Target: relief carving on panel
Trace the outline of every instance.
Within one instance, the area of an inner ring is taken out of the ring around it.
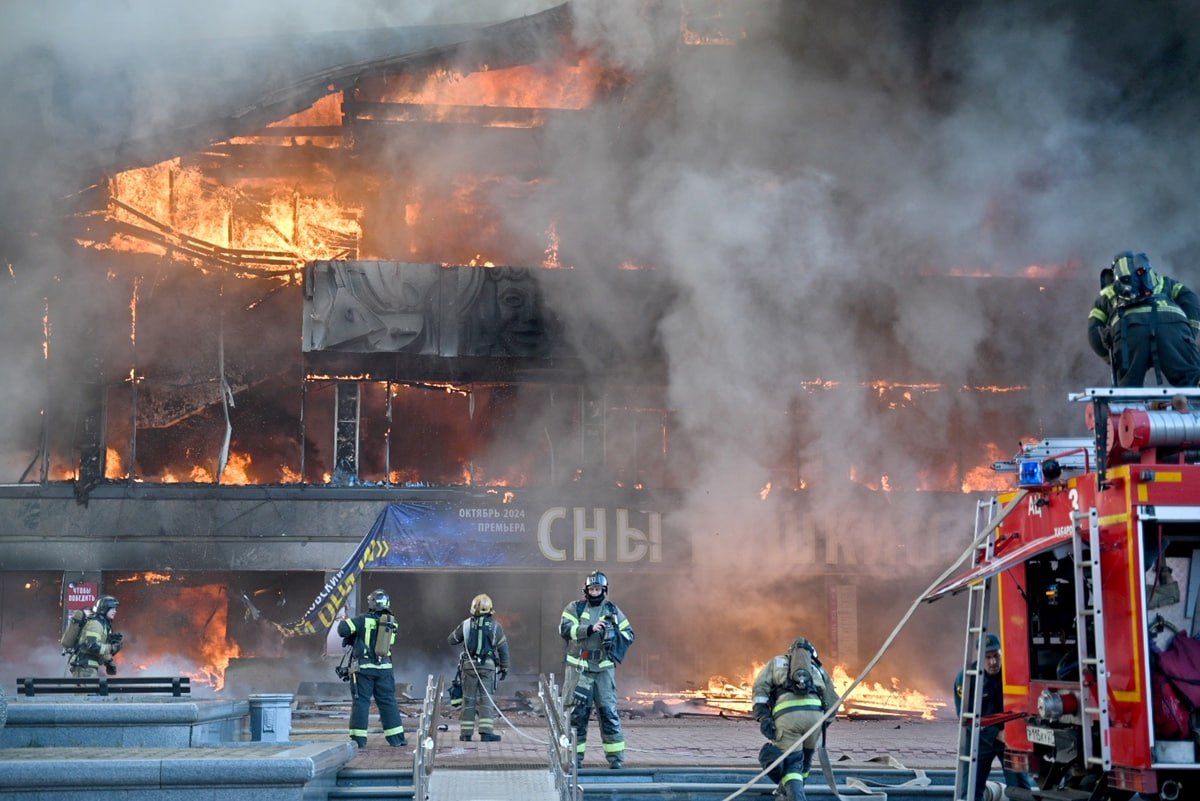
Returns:
[[[437,265],[355,261],[351,262],[328,261],[311,263],[306,270],[304,336],[304,351],[328,350],[356,352],[423,352],[436,341],[436,318],[432,312],[433,292],[437,288],[440,269]]]

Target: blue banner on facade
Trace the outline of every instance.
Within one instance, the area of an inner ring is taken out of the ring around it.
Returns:
[[[477,504],[448,501],[426,501],[388,504],[346,563],[329,579],[302,619],[289,624],[275,624],[286,637],[327,632],[354,589],[363,569],[392,568],[454,568],[532,570],[577,569],[581,566],[625,566],[662,564],[664,557],[661,514],[656,511],[601,507],[534,507],[511,504]],[[685,544],[674,541],[669,563],[677,568],[689,561],[681,550]]]

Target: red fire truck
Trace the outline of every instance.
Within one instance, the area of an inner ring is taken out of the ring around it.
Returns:
[[[1200,799],[1200,765],[1196,760],[1200,712],[1190,715],[1189,693],[1200,702],[1200,663],[1187,663],[1200,623],[1196,608],[1200,587],[1200,391],[1159,388],[1093,388],[1068,397],[1082,406],[1091,436],[1026,443],[1012,460],[995,466],[1016,473],[1016,488],[978,505],[972,566],[930,592],[929,599],[960,592],[969,593],[964,669],[970,686],[981,686],[985,636],[998,633],[1002,644],[1003,713],[981,716],[980,693],[964,694],[956,800],[970,801],[978,772],[989,769],[976,761],[981,727],[1004,725],[1005,768],[1035,775],[1038,789],[1006,788],[1007,797],[1019,799],[1129,799],[1135,792],[1152,799]]]

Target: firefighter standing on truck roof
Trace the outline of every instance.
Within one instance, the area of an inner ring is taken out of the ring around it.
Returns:
[[[102,664],[107,675],[114,675],[117,671],[113,658],[121,649],[124,637],[111,629],[120,603],[116,598],[110,595],[101,595],[95,602],[92,613],[83,620],[74,644],[69,646],[69,663],[71,675],[76,678],[97,678]],[[68,624],[68,630],[78,623],[74,621]]]
[[[988,633],[985,638],[985,654],[980,714],[981,719],[1003,711],[1003,683],[1001,671],[1001,644],[998,635]],[[971,797],[978,801],[982,801],[985,787],[993,763],[998,757],[1002,765],[1005,748],[1003,724],[980,728],[977,759],[975,792]],[[1007,786],[1028,789],[1037,789],[1033,777],[1028,774],[1004,769],[1003,774]],[[961,718],[964,695],[964,672],[959,670],[954,683],[954,696],[957,715]],[[967,685],[965,689],[969,693],[974,685]],[[977,664],[972,662],[971,669],[975,669]]]
[[[625,744],[617,709],[617,694],[615,682],[615,665],[622,661],[634,636],[631,624],[616,604],[607,599],[608,580],[604,572],[594,571],[585,578],[583,599],[569,603],[563,610],[560,625],[560,635],[567,641],[566,666],[563,691],[565,705],[570,711],[571,723],[576,733],[576,767],[582,767],[586,746],[588,723],[593,705],[597,711],[605,756],[611,769],[623,768]]]
[[[1200,384],[1200,349],[1195,341],[1200,326],[1200,296],[1180,282],[1154,272],[1146,254],[1127,251],[1117,255],[1102,281],[1103,286],[1089,313],[1088,338],[1092,350],[1111,364],[1114,385],[1122,387],[1142,387],[1148,369],[1155,369],[1157,383],[1162,385],[1164,376],[1172,387],[1194,387]]]
[[[481,742],[498,742],[502,736],[494,733],[494,696],[497,680],[502,681],[506,678],[509,665],[509,650],[503,627],[494,617],[494,603],[488,594],[478,594],[470,603],[470,617],[462,621],[447,637],[451,645],[463,644],[463,651],[460,657],[459,673],[462,678],[462,704],[460,714],[460,741],[471,741],[477,721]]]
[[[832,682],[822,668],[815,648],[806,638],[798,637],[792,643],[787,653],[773,657],[760,671],[753,685],[753,711],[763,734],[769,741],[759,751],[759,763],[764,768],[773,763],[820,721],[826,710],[838,703],[838,696]],[[814,731],[804,740],[800,749],[793,751],[767,775],[778,784],[777,795],[789,801],[805,801],[804,784],[810,772],[814,753],[824,732],[822,728]]]
[[[353,647],[351,674],[353,698],[349,727],[351,739],[361,748],[366,748],[370,706],[373,697],[377,707],[384,735],[390,746],[398,747],[406,745],[401,715],[397,705],[391,653],[396,638],[396,623],[390,609],[390,596],[384,591],[378,588],[367,597],[367,613],[339,622],[337,631],[343,638],[343,644]]]

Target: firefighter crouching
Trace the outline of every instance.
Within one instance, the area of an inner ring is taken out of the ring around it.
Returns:
[[[478,594],[470,604],[470,617],[462,621],[447,637],[451,645],[463,644],[459,667],[462,691],[460,718],[460,741],[471,741],[477,723],[481,742],[499,742],[502,736],[494,732],[494,696],[497,680],[502,681],[506,678],[509,666],[509,649],[503,627],[495,618],[493,600],[486,594]]]
[[[120,603],[116,598],[110,595],[101,595],[95,602],[92,612],[84,617],[82,621],[77,619],[70,622],[63,638],[63,645],[67,650],[71,675],[76,678],[97,678],[102,665],[107,675],[114,675],[118,671],[113,659],[122,648],[123,636],[111,629]],[[67,639],[74,639],[72,644]]]
[[[384,590],[375,590],[367,598],[367,613],[339,622],[337,631],[343,638],[343,643],[353,648],[351,679],[353,699],[349,727],[351,739],[361,748],[366,747],[370,706],[373,697],[377,707],[384,735],[390,746],[398,747],[406,745],[401,715],[396,702],[395,682],[391,657],[396,635],[396,623],[390,609],[390,597]]]
[[[759,751],[759,761],[763,769],[774,762],[820,721],[826,710],[838,703],[838,694],[820,664],[815,647],[806,638],[800,637],[794,640],[787,653],[773,657],[760,671],[753,685],[753,711],[763,734],[769,741]],[[789,801],[805,801],[804,785],[812,766],[813,756],[823,734],[823,727],[818,727],[803,742],[801,748],[792,752],[767,775],[778,784],[777,795]]]
[[[604,754],[611,769],[623,768],[625,743],[617,709],[617,692],[615,682],[615,665],[622,661],[634,637],[634,632],[623,612],[607,598],[608,580],[604,573],[595,570],[585,578],[583,599],[569,603],[563,611],[560,624],[560,634],[567,643],[564,685],[564,704],[570,711],[570,721],[576,733],[576,767],[581,767],[585,754],[588,723],[593,705],[597,709]]]
[[[1102,288],[1089,313],[1088,324],[1089,344],[1095,353],[1110,363],[1114,385],[1122,387],[1142,387],[1148,370],[1154,368],[1157,384],[1162,384],[1164,377],[1171,386],[1194,387],[1200,384],[1200,349],[1195,341],[1200,326],[1200,296],[1182,283],[1154,271],[1146,254],[1127,251],[1118,254],[1102,276]]]

